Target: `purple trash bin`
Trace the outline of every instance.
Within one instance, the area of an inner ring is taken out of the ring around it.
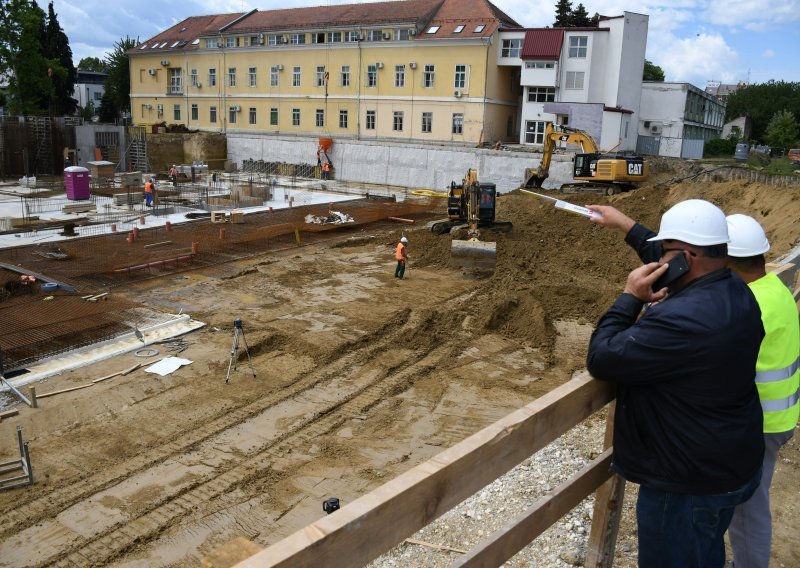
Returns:
[[[85,200],[90,199],[90,183],[89,172],[87,168],[76,166],[72,166],[64,169],[66,195],[69,200]]]

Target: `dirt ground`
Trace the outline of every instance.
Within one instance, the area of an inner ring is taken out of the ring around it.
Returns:
[[[497,218],[514,222],[512,233],[484,235],[497,243],[497,269],[487,277],[448,267],[450,236],[435,237],[420,224],[376,227],[347,232],[328,242],[113,289],[112,293],[154,311],[190,314],[208,326],[186,336],[188,348],[179,355],[193,361],[165,378],[139,371],[41,401],[39,410],[20,406],[20,416],[0,422],[0,459],[15,455],[15,426],[23,426],[38,481],[33,487],[0,494],[0,566],[90,565],[143,566],[195,566],[205,554],[238,535],[267,546],[322,516],[321,501],[334,494],[346,504],[555,387],[584,367],[586,345],[594,323],[621,291],[627,273],[640,263],[621,237],[530,196],[516,193],[499,197]],[[656,230],[661,213],[679,200],[699,196],[719,204],[728,213],[752,214],[764,224],[773,246],[769,261],[800,243],[800,188],[775,188],[740,182],[682,183],[665,188],[653,185],[613,197],[567,196],[573,203],[610,203]],[[795,439],[782,450],[773,486],[775,529],[773,566],[800,566],[799,528],[800,445]],[[56,376],[37,386],[41,393],[76,386],[142,361],[130,354]],[[394,278],[393,246],[404,229],[410,240],[410,262],[403,282]],[[244,335],[229,385],[225,382],[237,318],[243,322]],[[627,505],[619,541],[632,539],[636,528]],[[246,340],[252,365],[243,348]]]

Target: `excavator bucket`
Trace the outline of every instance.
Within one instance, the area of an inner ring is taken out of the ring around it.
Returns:
[[[456,267],[461,267],[480,270],[494,270],[496,263],[496,242],[486,242],[475,240],[453,240],[451,243],[451,250],[450,265]]]

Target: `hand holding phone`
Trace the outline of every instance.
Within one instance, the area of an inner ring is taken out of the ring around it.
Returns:
[[[667,270],[653,283],[652,289],[655,293],[682,276],[689,271],[689,266],[684,253],[681,252],[667,262],[668,266]]]

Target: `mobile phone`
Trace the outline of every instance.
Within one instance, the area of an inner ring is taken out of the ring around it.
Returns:
[[[682,252],[669,260],[667,269],[652,286],[652,290],[656,292],[678,279],[690,269],[684,253]]]

